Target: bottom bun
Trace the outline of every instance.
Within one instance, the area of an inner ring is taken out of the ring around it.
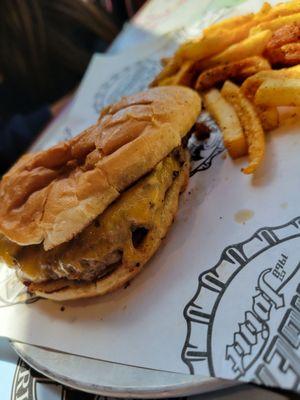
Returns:
[[[123,254],[121,260],[114,265],[111,272],[97,280],[90,282],[71,280],[65,278],[48,280],[44,282],[30,282],[29,291],[41,297],[58,301],[71,300],[92,297],[107,294],[125,285],[140,272],[142,268],[157,250],[171,225],[177,212],[180,193],[184,190],[188,182],[189,170],[189,156],[187,151],[180,148],[160,162],[153,171],[121,195],[119,199],[108,208],[98,219],[99,235],[113,236],[111,241],[115,243],[115,248]],[[132,226],[143,227],[134,240],[132,236]],[[118,243],[118,239],[130,234],[130,241],[126,239],[123,246]],[[86,236],[83,230],[81,239],[86,243],[91,235]],[[128,232],[124,234],[124,218],[126,223]],[[118,215],[122,216],[123,220],[119,223],[117,219]],[[146,205],[149,206],[146,212]]]

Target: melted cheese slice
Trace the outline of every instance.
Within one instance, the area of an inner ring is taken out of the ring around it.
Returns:
[[[49,280],[49,270],[53,269],[68,277],[67,269],[71,269],[80,272],[87,268],[87,261],[96,261],[107,260],[113,251],[120,251],[122,255],[122,264],[127,264],[129,269],[146,259],[151,248],[151,238],[159,237],[160,227],[164,221],[163,208],[165,197],[174,180],[182,167],[183,162],[177,157],[170,155],[160,162],[152,172],[125,192],[102,214],[91,224],[71,241],[47,252],[39,245],[21,247],[2,237],[0,241],[0,258],[10,267],[18,267],[22,279],[37,282]],[[146,228],[148,240],[138,246],[134,246],[132,239],[132,232],[139,227]]]

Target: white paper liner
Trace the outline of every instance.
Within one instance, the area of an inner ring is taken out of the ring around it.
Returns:
[[[20,286],[14,291],[15,277],[12,271],[0,268],[0,302],[0,334],[18,340],[64,351],[125,364],[177,372],[194,373],[255,382],[299,391],[300,375],[300,334],[299,266],[300,256],[300,156],[300,120],[298,111],[293,110],[289,118],[282,118],[281,127],[267,136],[267,152],[264,164],[254,177],[245,176],[239,170],[246,160],[231,161],[225,154],[220,137],[216,131],[202,147],[193,166],[195,171],[186,193],[182,196],[180,210],[176,221],[158,253],[128,288],[102,298],[65,304],[63,313],[60,304],[42,300],[29,305]],[[97,118],[97,110],[105,99],[113,100],[131,90],[132,86],[125,85],[130,73],[133,81],[139,79],[138,71],[142,70],[143,61],[150,68],[169,47],[167,43],[155,43],[154,47],[128,59],[125,55],[107,57],[95,56],[65,122],[65,132],[39,144],[39,148],[46,147],[88,125]],[[112,76],[115,84],[108,85]]]

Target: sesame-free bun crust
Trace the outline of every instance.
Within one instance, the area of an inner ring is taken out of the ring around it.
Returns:
[[[177,212],[180,192],[184,189],[188,181],[189,169],[189,155],[187,150],[180,149],[180,162],[176,161],[173,157],[169,156],[159,163],[152,172],[121,195],[116,202],[106,209],[102,215],[98,217],[97,226],[88,227],[74,242],[69,250],[69,254],[63,254],[61,259],[63,263],[66,256],[68,259],[84,257],[91,257],[98,253],[102,253],[103,249],[110,253],[117,249],[122,252],[122,260],[113,272],[91,283],[76,282],[65,279],[52,280],[44,282],[30,283],[29,288],[30,292],[42,297],[51,299],[56,301],[71,300],[107,294],[123,286],[137,275],[157,250],[171,225]],[[137,246],[132,242],[132,225],[147,227],[148,231],[146,237]],[[83,245],[90,238],[89,244],[90,248],[87,254]],[[113,236],[110,230],[114,229]]]
[[[186,87],[169,86],[154,88],[122,99],[117,103],[104,109],[97,123],[69,141],[63,142],[47,150],[23,156],[4,176],[0,184],[0,230],[8,239],[21,245],[43,244],[45,250],[49,250],[71,239],[81,231],[119,196],[121,192],[149,171],[175,148],[180,145],[182,137],[189,131],[199,114],[201,106],[200,98],[196,92]]]

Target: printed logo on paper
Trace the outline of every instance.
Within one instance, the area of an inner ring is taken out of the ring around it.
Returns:
[[[209,169],[212,165],[212,163],[216,156],[225,151],[225,147],[223,142],[222,135],[219,128],[215,122],[208,114],[204,112],[199,117],[198,121],[203,123],[209,128],[210,132],[208,138],[204,140],[199,140],[193,135],[190,139],[188,145],[189,150],[191,155],[192,164],[192,168],[190,174],[192,176],[197,173]]]
[[[259,230],[248,240],[226,248],[216,266],[200,275],[197,292],[185,308],[184,315],[187,322],[187,335],[182,354],[182,359],[187,365],[191,374],[201,374],[248,381],[270,386],[280,386],[300,392],[300,216],[285,225],[273,228],[264,228]]]
[[[129,65],[120,71],[112,75],[95,93],[93,108],[98,115],[102,108],[119,100],[123,96],[130,95],[146,89],[156,74],[160,71],[161,67],[160,61],[158,59],[146,58]]]

